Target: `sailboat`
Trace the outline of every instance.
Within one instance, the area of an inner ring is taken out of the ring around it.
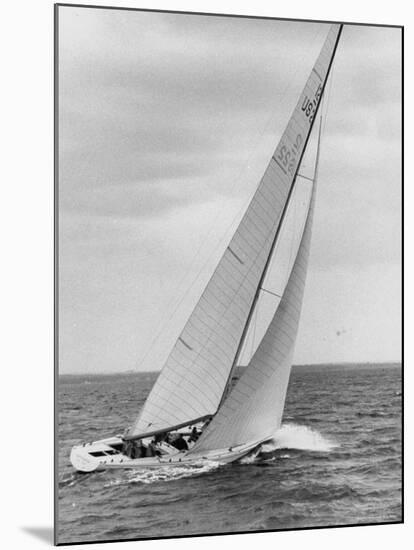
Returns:
[[[122,468],[151,468],[163,466],[192,465],[206,460],[227,463],[260,453],[262,446],[271,439],[281,423],[291,367],[304,290],[309,252],[318,167],[321,126],[319,121],[316,155],[311,174],[304,174],[304,158],[317,128],[317,116],[342,30],[342,24],[332,24],[287,126],[237,229],[171,351],[134,424],[122,435],[73,446],[70,457],[73,468],[83,472]],[[278,259],[284,236],[295,217],[292,213],[294,200],[301,186],[307,191],[302,194],[302,212],[291,259],[276,292],[268,283],[269,272],[278,270]],[[273,296],[276,306],[247,365],[235,383],[233,379],[261,299],[264,295]]]

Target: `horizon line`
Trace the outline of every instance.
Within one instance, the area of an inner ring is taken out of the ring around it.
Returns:
[[[323,367],[341,366],[362,365],[384,365],[388,364],[393,365],[398,364],[402,365],[402,359],[394,359],[396,360],[372,361],[342,361],[338,362],[304,363],[293,364],[291,368],[297,367],[301,368],[306,367],[316,367],[314,366]],[[121,371],[93,372],[68,372],[62,373],[58,372],[58,376],[107,376],[131,374],[160,373],[162,369],[158,370],[143,370],[128,369]],[[246,368],[248,365],[238,365],[238,368]]]

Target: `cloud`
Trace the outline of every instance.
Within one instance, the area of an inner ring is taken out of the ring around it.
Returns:
[[[59,101],[60,239],[62,290],[61,294],[63,363],[68,371],[83,357],[88,356],[86,370],[129,369],[140,355],[182,279],[208,278],[227,235],[252,195],[283,130],[326,35],[327,25],[317,24],[60,7]],[[400,30],[345,26],[325,101],[329,108],[323,142],[310,271],[327,277],[328,301],[334,303],[336,289],[333,280],[341,270],[352,275],[361,270],[369,276],[377,272],[379,294],[389,289],[392,276],[382,277],[381,271],[394,274],[400,260],[401,157],[400,122],[401,97]],[[183,304],[187,312],[203,286],[198,283]],[[108,333],[122,344],[112,349],[106,342]],[[351,291],[340,307],[352,308]],[[171,333],[178,329],[186,315],[182,314]],[[317,298],[311,300],[311,307],[318,309]],[[338,359],[346,359],[342,347]],[[349,309],[342,314],[354,318]],[[98,351],[104,341],[105,351]]]
[[[134,186],[139,193],[144,186],[152,189],[143,193],[159,195],[161,210],[164,203],[160,190],[164,189],[166,198],[170,200],[167,181],[180,186],[180,180],[193,180],[192,188],[184,187],[180,198],[185,203],[198,202],[203,194],[206,177],[210,178],[209,193],[226,193],[224,176],[239,170],[240,154],[247,156],[253,138],[263,129],[271,104],[278,107],[276,115],[284,120],[293,103],[286,109],[288,78],[304,69],[310,70],[313,57],[300,55],[301,48],[291,31],[299,26],[305,35],[311,37],[315,56],[320,46],[325,26],[271,23],[249,21],[153,14],[115,14],[85,10],[64,10],[61,18],[60,85],[60,161],[62,187],[61,208],[107,211],[109,205],[113,212],[124,216],[124,209],[116,207]],[[276,35],[288,51],[300,61],[293,70],[268,38]],[[125,185],[120,191],[121,200],[114,197],[115,188]]]

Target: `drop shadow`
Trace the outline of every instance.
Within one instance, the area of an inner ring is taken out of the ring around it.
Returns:
[[[39,539],[52,545],[54,544],[54,531],[53,527],[21,527],[21,530]]]

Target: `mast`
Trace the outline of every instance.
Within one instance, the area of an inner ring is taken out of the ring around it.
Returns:
[[[300,165],[308,143],[314,123],[318,113],[319,108],[326,85],[342,31],[343,25],[340,24],[334,47],[327,71],[325,80],[323,81],[320,95],[312,118],[310,122],[310,129],[306,137],[305,144],[300,154],[299,161],[297,164],[293,180],[289,190],[287,199],[283,208],[279,222],[262,275],[256,290],[250,310],[247,318],[232,366],[218,408],[220,408],[228,394],[233,374],[239,360],[255,308],[260,295],[261,290],[263,290],[262,286],[268,272],[275,247],[277,243],[279,236],[291,199],[295,186]],[[318,156],[319,154],[319,141],[318,143]],[[319,128],[319,140],[321,130]],[[271,158],[277,162],[274,156]]]
[[[223,404],[233,370],[238,361],[257,300],[272,257],[289,201],[293,193],[297,171],[305,150],[343,26],[334,23],[330,28],[322,48],[273,155],[242,219],[214,272],[175,343],[129,434],[130,438],[139,438],[149,433],[169,431],[171,427],[188,425],[201,418],[215,415]]]

